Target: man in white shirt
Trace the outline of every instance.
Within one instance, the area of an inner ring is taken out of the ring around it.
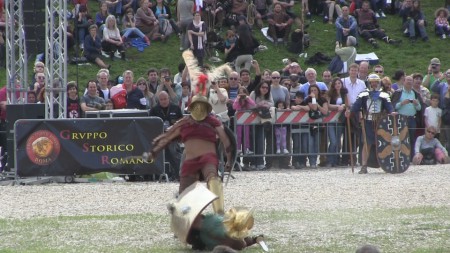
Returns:
[[[349,100],[350,106],[352,106],[360,92],[364,91],[367,89],[364,81],[357,78],[360,66],[355,63],[349,66],[349,77],[341,79],[343,85],[348,91],[347,95]],[[358,135],[357,129],[351,129],[351,133],[357,133],[353,135],[352,142],[352,151],[354,152],[356,149],[356,143],[358,143],[356,139]],[[350,164],[349,159],[349,155],[342,155],[341,165],[346,166]],[[344,133],[344,143],[348,143],[349,140],[347,128]],[[343,152],[349,152],[349,148],[348,145],[343,145]],[[357,119],[358,115],[352,115],[353,119]]]
[[[350,104],[350,107],[356,100],[356,99],[360,92],[366,90],[366,86],[363,80],[359,79],[358,78],[358,74],[359,68],[358,64],[354,63],[349,66],[349,77],[348,77],[341,79],[344,88],[345,87],[348,91],[348,96]]]

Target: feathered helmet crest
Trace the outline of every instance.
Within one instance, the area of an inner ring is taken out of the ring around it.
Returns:
[[[191,90],[193,91],[193,96],[191,104],[189,106],[189,110],[193,118],[198,121],[205,119],[208,114],[212,112],[212,107],[208,100],[208,97],[211,81],[218,79],[225,74],[228,75],[232,72],[231,67],[227,64],[225,64],[213,69],[207,73],[202,72],[200,68],[196,59],[191,50],[185,50],[182,55],[189,73],[191,86]]]

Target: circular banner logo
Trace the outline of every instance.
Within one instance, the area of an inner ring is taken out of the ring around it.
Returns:
[[[30,135],[26,143],[26,148],[27,154],[30,160],[34,163],[38,165],[48,165],[55,161],[58,156],[60,152],[60,143],[58,139],[52,132],[45,130],[40,130]]]

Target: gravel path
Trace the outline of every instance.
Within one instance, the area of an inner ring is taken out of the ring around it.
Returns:
[[[236,180],[230,180],[229,184],[225,189],[225,201],[226,207],[237,206],[253,207],[257,210],[264,211],[284,209],[288,211],[306,210],[304,211],[347,209],[397,208],[423,206],[450,206],[450,185],[448,181],[450,177],[450,165],[438,165],[436,166],[411,166],[405,173],[396,175],[386,174],[380,169],[370,169],[367,175],[352,174],[350,169],[339,168],[333,169],[303,170],[299,171],[290,169],[259,172],[235,172]],[[85,215],[98,215],[144,213],[166,214],[166,205],[173,197],[178,188],[178,184],[149,182],[139,183],[123,182],[125,183],[106,183],[50,184],[31,186],[6,186],[0,187],[0,218],[22,218]]]

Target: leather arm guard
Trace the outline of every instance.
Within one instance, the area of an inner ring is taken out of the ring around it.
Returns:
[[[156,157],[159,153],[162,150],[168,146],[171,142],[172,141],[179,136],[179,132],[176,130],[179,130],[181,126],[187,123],[189,118],[185,117],[178,121],[172,126],[164,133],[155,138],[152,143],[152,148],[150,152],[150,153],[152,157]]]

